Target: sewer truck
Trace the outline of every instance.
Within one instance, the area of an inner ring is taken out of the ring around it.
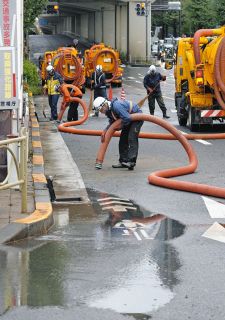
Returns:
[[[46,72],[46,68],[50,63],[54,68],[63,78],[65,83],[74,85],[84,90],[85,77],[84,70],[83,61],[79,53],[76,48],[72,47],[61,47],[54,51],[49,51],[45,52],[40,65],[42,83],[45,82],[46,76],[47,76]]]
[[[85,76],[86,80],[86,84],[89,88],[91,84],[91,77],[93,72],[94,72],[97,65],[102,65],[103,71],[106,76],[106,82],[116,85],[121,88],[122,84],[123,68],[120,66],[121,64],[119,53],[120,52],[110,47],[105,45],[103,42],[99,44],[93,45],[90,49],[86,50],[85,49],[84,58]]]
[[[166,69],[171,69],[174,62],[175,92],[175,104],[177,112],[178,121],[181,126],[188,126],[191,131],[207,128],[207,125],[212,125],[216,123],[224,123],[225,117],[225,26],[215,29],[201,29],[195,32],[194,37],[186,38],[179,38],[175,61],[166,61],[165,66]]]

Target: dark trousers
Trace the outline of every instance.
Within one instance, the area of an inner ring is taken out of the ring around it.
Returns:
[[[150,94],[148,97],[149,110],[151,115],[154,115],[155,107],[155,100],[156,100],[161,110],[162,110],[163,116],[167,114],[166,113],[167,109],[166,109],[164,101],[161,93],[153,93],[155,94]]]
[[[78,104],[80,103],[76,102],[71,102],[69,106],[68,112],[67,115],[67,121],[74,121],[78,120]]]
[[[138,142],[138,136],[141,128],[143,124],[143,121],[133,121],[127,126],[126,126],[122,129],[120,138],[119,143],[119,152],[120,156],[119,161],[122,162],[131,162],[136,163],[138,152],[139,143]]]
[[[48,95],[49,107],[50,105],[51,113],[51,119],[56,120],[57,120],[57,105],[59,97],[59,94],[55,94],[57,95]]]

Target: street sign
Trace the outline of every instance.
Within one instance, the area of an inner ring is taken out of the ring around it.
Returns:
[[[172,10],[179,11],[181,10],[181,2],[179,1],[170,1],[172,2],[168,2],[168,10]]]
[[[2,0],[0,3],[0,79],[1,83],[0,88],[0,110],[13,109],[18,109],[17,70],[17,61],[16,57],[17,51],[16,45],[17,45],[16,18],[17,20],[17,1],[13,0]]]

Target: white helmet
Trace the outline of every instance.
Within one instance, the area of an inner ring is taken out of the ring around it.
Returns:
[[[49,65],[46,67],[46,71],[49,72],[53,71],[54,69],[55,68],[51,65]]]
[[[96,67],[96,71],[99,72],[103,71],[102,70],[102,65],[97,65]]]
[[[93,102],[93,110],[95,110],[99,111],[103,106],[106,102],[107,102],[109,101],[105,98],[101,97],[97,97]]]
[[[149,68],[148,72],[151,74],[155,74],[156,72],[156,67],[153,65],[152,64]]]

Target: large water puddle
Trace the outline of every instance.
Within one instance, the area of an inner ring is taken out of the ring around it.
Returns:
[[[43,307],[48,306],[62,306],[68,308],[79,306],[93,307],[103,309],[111,309],[119,313],[132,315],[136,319],[148,319],[153,311],[165,305],[174,297],[174,288],[179,281],[177,277],[177,271],[181,266],[177,251],[169,240],[181,236],[185,230],[185,226],[177,221],[170,219],[162,214],[147,211],[128,199],[121,199],[117,197],[93,190],[87,190],[92,203],[88,205],[55,206],[55,226],[47,235],[20,242],[15,246],[4,247],[0,252],[0,283],[1,287],[0,302],[0,315],[13,306]]]

